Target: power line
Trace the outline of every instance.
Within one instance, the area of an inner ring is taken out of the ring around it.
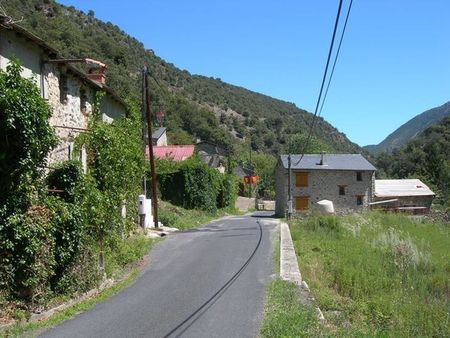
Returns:
[[[304,147],[303,146],[302,154],[299,160],[296,164],[297,166],[304,156],[306,150],[309,145],[312,133],[315,123],[317,116],[320,103],[328,71],[330,61],[335,40],[337,30],[341,11],[342,7],[343,0],[340,0],[336,17],[333,33],[329,50],[328,55],[327,61],[321,85],[318,99],[316,105],[312,122],[308,133],[307,140]]]
[[[344,25],[338,47],[329,79],[322,102],[318,115],[319,116],[320,116],[325,102],[330,85],[334,72],[335,68],[338,58],[342,43],[345,33],[348,20],[352,6],[353,0],[351,0],[350,3],[347,13]]]

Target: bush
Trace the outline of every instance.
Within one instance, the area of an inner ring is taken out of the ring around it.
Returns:
[[[73,161],[66,161],[60,164],[53,170],[49,173],[46,179],[47,184],[49,188],[57,190],[63,190],[63,192],[51,193],[61,198],[66,202],[71,203],[75,203],[76,201],[77,191],[79,196],[82,188],[83,189],[84,184],[85,180],[84,175],[80,161],[71,160]]]
[[[50,279],[53,275],[55,263],[54,255],[55,245],[53,234],[53,229],[50,222],[51,214],[50,210],[43,206],[33,205],[28,208],[24,214],[15,213],[9,216],[2,214],[0,224],[0,245],[1,249],[0,264],[0,282],[2,287],[23,299],[30,301],[34,304],[39,302],[48,292],[50,287]]]
[[[51,224],[53,231],[53,236],[56,249],[54,255],[55,262],[54,273],[51,280],[51,284],[53,289],[59,284],[59,280],[72,268],[78,258],[82,244],[85,239],[85,234],[86,221],[85,214],[80,205],[67,203],[58,198],[51,197],[45,202],[51,213]]]
[[[232,175],[224,175],[202,163],[196,158],[191,158],[175,166],[169,165],[166,161],[158,165],[163,171],[158,174],[159,183],[161,198],[179,206],[190,209],[200,209],[212,213],[216,212],[218,208],[222,208],[234,205],[237,194],[237,179]]]
[[[176,225],[179,219],[179,216],[172,211],[171,210],[159,209],[159,220],[164,226],[173,227]]]

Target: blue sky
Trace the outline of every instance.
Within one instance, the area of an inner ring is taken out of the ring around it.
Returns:
[[[129,1],[107,0],[57,0],[62,4],[71,5],[86,12],[91,8],[99,19],[112,22],[131,35],[143,42],[145,46],[167,61],[194,74],[217,77],[226,82],[291,102],[308,111],[314,110],[322,77],[338,4],[338,0],[166,0]],[[413,116],[450,100],[450,0],[354,0],[351,15],[336,69],[322,116],[355,142],[362,145],[377,143]],[[344,0],[344,10],[350,1]]]

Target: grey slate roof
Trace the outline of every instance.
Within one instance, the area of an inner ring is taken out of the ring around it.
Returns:
[[[360,154],[324,154],[324,165],[320,165],[321,158],[322,154],[305,154],[303,158],[300,161],[301,155],[295,154],[291,154],[291,169],[320,170],[346,170],[369,171],[376,171],[376,168],[366,159]],[[288,169],[288,155],[279,155],[284,168]]]
[[[163,134],[166,130],[166,128],[164,127],[159,127],[159,128],[154,131],[153,131],[152,135],[152,139],[154,140],[158,140]]]

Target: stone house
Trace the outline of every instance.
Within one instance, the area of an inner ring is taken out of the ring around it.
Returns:
[[[428,186],[418,179],[384,179],[382,180],[375,180],[374,202],[372,203],[371,207],[375,209],[389,210],[413,213],[414,214],[422,214],[430,212],[431,207],[435,194]]]
[[[64,160],[79,158],[85,166],[86,156],[85,152],[82,148],[79,154],[74,154],[74,139],[82,132],[87,130],[89,117],[92,116],[96,93],[101,92],[105,93],[99,104],[103,120],[109,122],[127,113],[126,105],[114,92],[105,85],[105,77],[103,72],[106,67],[103,63],[88,58],[76,59],[63,59],[56,50],[39,38],[15,23],[8,17],[0,16],[0,69],[5,70],[10,61],[14,57],[20,61],[23,68],[22,76],[29,78],[33,78],[40,90],[42,96],[52,108],[53,112],[50,123],[55,129],[59,142],[56,148],[49,153],[47,163],[49,167]],[[80,70],[74,66],[75,63],[84,65],[86,72]]]
[[[201,161],[206,164],[211,168],[215,169],[222,173],[225,173],[226,169],[225,165],[228,161],[228,151],[223,147],[210,142],[204,141],[196,142],[195,149]]]
[[[289,156],[291,169],[290,180],[293,212],[307,212],[313,209],[315,204],[322,200],[329,200],[333,202],[335,210],[339,211],[352,210],[367,208],[373,199],[376,168],[360,154],[307,154],[302,157],[298,155],[281,155],[275,170],[276,194],[275,210],[277,216],[284,216],[287,210],[289,190],[288,184],[289,180]]]

